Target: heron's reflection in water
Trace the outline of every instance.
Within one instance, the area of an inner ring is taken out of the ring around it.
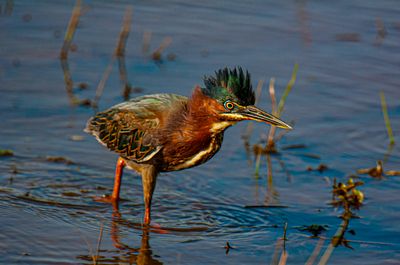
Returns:
[[[150,241],[150,232],[162,232],[162,230],[159,231],[155,228],[142,226],[141,224],[133,223],[123,219],[118,211],[114,211],[112,216],[111,229],[110,233],[112,242],[115,249],[104,249],[100,246],[98,256],[84,255],[78,256],[78,259],[86,260],[90,264],[106,265],[127,264],[150,265],[158,265],[163,263],[156,259],[157,257],[151,249],[149,241]],[[132,247],[122,242],[121,237],[120,228],[121,226],[141,230],[141,242],[139,247]],[[103,237],[107,235],[104,233]]]
[[[153,265],[164,264],[153,257],[153,254],[149,243],[151,227],[147,227],[137,223],[132,223],[128,221],[123,219],[118,211],[114,211],[112,220],[111,231],[111,238],[115,247],[121,250],[127,251],[127,258],[126,262],[130,264],[147,265]],[[140,248],[132,248],[127,245],[123,244],[120,239],[119,226],[122,225],[142,230],[142,236]]]

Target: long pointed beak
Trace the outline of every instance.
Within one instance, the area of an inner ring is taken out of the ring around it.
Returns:
[[[250,105],[243,108],[238,111],[237,114],[240,114],[244,119],[257,121],[260,122],[265,122],[272,125],[276,126],[280,128],[292,130],[292,127],[278,118],[254,106]]]

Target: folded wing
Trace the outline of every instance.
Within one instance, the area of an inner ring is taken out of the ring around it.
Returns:
[[[170,94],[157,94],[136,98],[131,100],[117,105],[105,111],[98,113],[88,121],[85,131],[94,135],[98,141],[111,150],[116,152],[121,156],[125,158],[139,163],[148,161],[162,149],[162,142],[158,137],[158,132],[165,124],[170,112],[179,105],[183,105],[187,102],[187,98],[178,95]]]

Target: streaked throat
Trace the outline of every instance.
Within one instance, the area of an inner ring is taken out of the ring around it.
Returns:
[[[219,122],[214,122],[211,127],[210,130],[211,133],[220,133],[224,131],[227,128],[235,124],[237,122],[233,121],[217,121]]]

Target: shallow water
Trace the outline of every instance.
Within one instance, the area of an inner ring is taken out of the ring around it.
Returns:
[[[1,149],[13,149],[14,157],[0,157],[0,264],[93,264],[92,256],[96,251],[99,233],[103,230],[99,254],[99,264],[262,264],[273,261],[276,243],[283,235],[284,222],[288,223],[286,246],[289,264],[305,264],[318,241],[295,227],[314,224],[328,225],[325,236],[332,237],[340,223],[339,212],[329,205],[331,186],[334,177],[343,180],[360,168],[373,167],[377,160],[384,160],[384,169],[399,170],[400,85],[400,6],[397,1],[340,1],[330,5],[308,1],[255,1],[204,2],[168,1],[134,2],[132,28],[126,49],[126,64],[129,80],[134,87],[142,87],[144,91],[131,96],[163,92],[190,95],[193,86],[201,83],[201,77],[222,66],[242,65],[252,73],[254,87],[259,79],[276,78],[277,95],[281,95],[290,77],[295,63],[300,64],[296,84],[288,98],[282,119],[295,122],[295,130],[285,135],[279,143],[280,154],[272,156],[273,183],[268,183],[266,158],[262,159],[259,179],[254,176],[254,156],[248,157],[241,136],[249,123],[243,123],[227,130],[221,151],[208,163],[192,169],[160,175],[153,204],[153,220],[163,228],[144,231],[140,228],[143,209],[140,179],[132,172],[127,172],[123,184],[120,216],[113,215],[111,207],[91,200],[93,196],[111,192],[116,156],[97,144],[95,139],[82,131],[93,110],[85,107],[72,107],[66,92],[63,73],[58,57],[64,35],[75,1],[0,1],[0,77]],[[347,236],[354,250],[338,246],[330,260],[331,265],[343,262],[354,264],[400,264],[400,234],[399,177],[389,177],[379,180],[363,175],[365,203],[358,213],[361,219],[351,219],[350,228],[357,233]],[[69,66],[76,86],[83,81],[89,89],[75,91],[80,98],[93,98],[97,85],[111,58],[120,29],[124,12],[130,1],[84,1],[84,11],[73,41],[78,50],[69,54]],[[171,36],[173,41],[163,55],[176,54],[175,60],[157,64],[142,53],[142,38],[145,31],[152,31],[151,50],[156,49],[164,37]],[[118,67],[115,63],[98,108],[103,109],[122,101]],[[381,110],[379,92],[384,90],[397,145],[388,153],[388,140]],[[269,131],[265,125],[256,124],[250,143],[257,143]],[[384,21],[387,35],[382,39],[377,38],[376,19]],[[265,84],[260,106],[268,110],[271,106]],[[74,163],[57,163],[47,160],[49,156],[63,156]],[[287,206],[283,208],[245,208],[265,203]],[[307,167],[317,167],[322,162],[329,167],[325,172],[307,171]],[[224,247],[227,241],[234,247],[226,255]],[[297,143],[306,147],[298,149],[284,149]],[[82,141],[70,140],[82,135]]]

